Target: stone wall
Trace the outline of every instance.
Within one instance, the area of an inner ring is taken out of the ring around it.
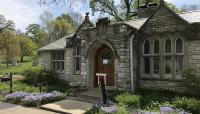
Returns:
[[[171,32],[185,30],[186,22],[185,22],[181,19],[176,16],[176,14],[172,13],[169,9],[163,6],[164,7],[160,7],[160,9],[152,16],[154,17],[151,17],[141,29],[144,32],[150,34],[161,32],[165,32],[167,31]]]
[[[39,65],[43,68],[47,70],[50,70],[51,68],[51,52],[49,51],[42,51],[41,53],[40,51],[39,58]]]
[[[165,6],[161,6],[159,10],[145,23],[141,29],[141,31],[139,36],[140,43],[144,41],[145,39],[149,39],[153,37],[155,38],[154,35],[159,37],[160,39],[164,39],[168,38],[171,39],[176,38],[180,35],[184,40],[185,47],[184,60],[184,64],[186,67],[184,67],[185,69],[188,67],[186,65],[188,60],[188,54],[190,50],[188,50],[187,49],[187,44],[186,39],[188,38],[187,35],[187,28],[188,26],[186,22],[178,17],[176,14],[171,11]],[[182,79],[181,75],[177,75],[174,73],[173,72],[175,72],[175,67],[171,67],[173,68],[171,75],[165,75],[161,73],[159,76],[155,77],[152,74],[150,77],[146,77],[140,73],[138,79],[138,87],[141,88],[155,89],[170,90],[175,91],[182,92],[186,91],[186,89]],[[164,67],[164,62],[161,61],[160,63],[160,67]],[[160,47],[160,52],[161,50],[163,54],[164,48],[164,47]],[[159,46],[163,46],[163,41],[166,41],[164,40],[160,40],[162,44],[162,45]],[[143,50],[139,49],[139,52],[142,53],[142,51]],[[140,62],[142,58],[143,59],[140,54]],[[140,72],[143,68],[140,67]],[[175,41],[174,40],[172,44],[174,44]],[[174,53],[174,51],[171,52]],[[190,49],[190,47],[188,48],[189,49]]]
[[[167,90],[181,92],[185,92],[186,88],[184,87],[184,83],[181,81],[164,80],[163,80],[140,80],[139,83],[140,83],[140,87],[139,88],[151,89],[162,90]]]
[[[90,84],[94,82],[90,79],[89,81],[88,77],[91,77],[95,75],[90,71],[94,69],[94,66],[91,66],[90,61],[94,61],[89,59],[92,54],[94,54],[96,50],[97,46],[100,46],[104,44],[108,45],[114,52],[116,60],[115,61],[115,79],[116,85],[118,88],[119,89],[125,89],[130,90],[130,85],[131,81],[130,76],[130,39],[131,35],[129,34],[128,33],[132,30],[125,25],[110,25],[106,27],[105,33],[98,33],[98,31],[96,27],[85,29],[79,32],[79,34],[81,37],[81,54],[82,58],[81,59],[81,76],[86,79],[84,80]],[[94,50],[90,52],[89,50],[93,50],[92,49]]]
[[[188,60],[188,68],[191,68],[195,70],[196,74],[196,75],[200,77],[200,39],[196,39],[194,40],[189,40],[187,45],[188,47],[187,54],[188,58],[187,62]]]

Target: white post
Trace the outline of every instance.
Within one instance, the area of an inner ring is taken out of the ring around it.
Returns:
[[[107,82],[106,83],[106,78],[107,74],[103,73],[96,73],[96,74],[98,81],[98,86],[100,82],[100,79],[98,78],[103,77],[104,78],[104,82],[105,86]]]
[[[99,99],[101,95],[101,93],[100,90],[101,92],[100,87],[100,79],[98,78],[103,77],[104,79],[104,83],[106,86],[106,78],[107,74],[103,73],[96,73],[97,79],[98,83],[97,81],[99,88]]]

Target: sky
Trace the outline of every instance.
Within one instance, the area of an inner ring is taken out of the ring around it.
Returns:
[[[40,21],[39,17],[41,13],[45,10],[46,10],[50,11],[53,15],[54,18],[62,14],[62,13],[66,13],[70,11],[71,9],[68,8],[68,9],[63,5],[48,5],[50,6],[39,5],[39,0],[1,0],[0,7],[0,14],[4,15],[7,20],[13,20],[17,29],[19,29],[23,32],[24,32],[26,27],[30,24],[36,23],[40,23]],[[180,7],[185,4],[200,4],[200,0],[164,0],[166,1],[174,4],[178,7]],[[88,2],[81,4],[77,4],[76,9],[73,9],[74,10],[80,12],[84,17],[85,13],[86,12],[91,12],[91,11],[88,5]],[[90,16],[93,20],[95,17],[90,15]]]

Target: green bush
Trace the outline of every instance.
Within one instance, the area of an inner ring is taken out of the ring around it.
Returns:
[[[121,105],[124,105],[131,108],[140,108],[140,96],[136,95],[133,95],[127,92],[125,93],[124,93],[115,97],[116,102]]]
[[[117,112],[114,114],[129,114],[129,113],[126,108],[127,107],[122,106],[118,106]]]
[[[140,95],[141,97],[141,108],[145,110],[159,110],[160,105],[165,105],[166,102],[168,102],[168,104],[171,104],[175,98],[176,94],[174,92],[168,91],[155,90],[139,89],[141,90],[137,90],[135,93]]]
[[[174,102],[174,106],[178,108],[181,108],[192,113],[193,114],[200,114],[200,100],[198,100],[194,98],[179,97],[178,96]]]
[[[58,79],[56,76],[56,73],[53,71],[47,71],[40,68],[33,68],[29,69],[25,69],[23,73],[23,76],[25,76],[25,82],[29,83],[30,84],[34,84],[38,82],[46,82],[48,84],[53,84],[57,83]]]
[[[185,82],[186,86],[187,86],[194,89],[194,88],[198,88],[199,90],[200,86],[200,80],[195,74],[193,69],[188,69],[184,71],[183,70],[182,77],[184,77],[186,84]]]

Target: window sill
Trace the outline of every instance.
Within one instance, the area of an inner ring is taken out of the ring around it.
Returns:
[[[80,75],[80,72],[79,74],[75,73],[71,74],[73,75],[77,76],[75,75]]]
[[[177,82],[181,82],[185,80],[181,79],[177,79],[175,80],[171,79],[167,79],[155,78],[147,77],[143,77],[139,79],[145,81],[147,80],[152,81],[164,81]]]
[[[58,71],[60,70],[56,71],[55,72],[59,74],[64,74],[66,72],[62,71]]]

